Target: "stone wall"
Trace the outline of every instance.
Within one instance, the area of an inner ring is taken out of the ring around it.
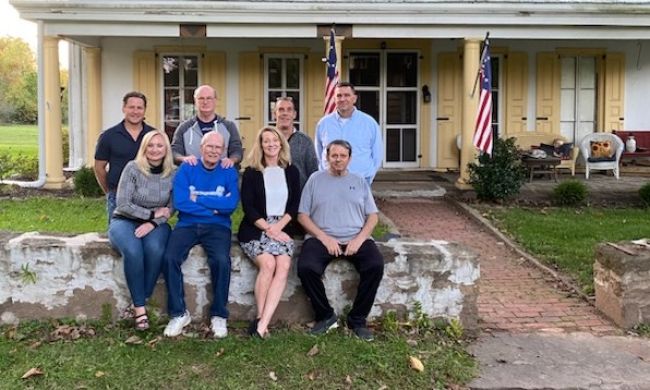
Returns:
[[[109,305],[115,314],[130,304],[130,297],[125,282],[120,255],[109,247],[108,240],[94,233],[75,236],[57,236],[28,233],[20,235],[0,235],[0,322],[9,323],[24,319],[85,316],[94,319],[101,315],[103,306]],[[424,312],[433,318],[460,319],[467,330],[477,328],[477,284],[480,273],[476,255],[457,245],[441,241],[417,242],[392,239],[378,244],[385,259],[385,272],[370,318],[380,317],[389,310],[405,313],[412,311],[414,302],[421,302]],[[242,253],[237,242],[232,242],[232,271],[229,302],[231,319],[242,320],[253,318],[255,314],[253,287],[257,272],[254,266]],[[208,316],[208,304],[210,300],[208,270],[202,249],[196,246],[183,266],[187,306],[196,320]],[[335,261],[329,266],[325,275],[325,283],[332,305],[339,314],[351,303],[356,293],[358,276],[351,264],[345,261]],[[276,320],[290,323],[311,321],[313,315],[296,274],[294,263],[285,293],[275,315]],[[165,286],[161,276],[153,298],[155,303],[164,309],[166,300]]]
[[[594,284],[596,300],[596,307],[611,319],[618,325],[624,328],[631,328],[640,323],[650,323],[650,251],[647,247],[633,244],[629,242],[622,242],[613,245],[609,244],[600,244],[597,249],[596,260],[594,266]]]

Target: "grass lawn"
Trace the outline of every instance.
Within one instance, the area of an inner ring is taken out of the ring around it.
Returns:
[[[117,324],[97,322],[89,325],[51,321],[46,323],[25,323],[17,327],[0,327],[0,388],[50,388],[54,389],[93,388],[151,388],[180,389],[193,388],[260,389],[264,388],[311,389],[448,388],[468,382],[476,373],[475,361],[463,350],[464,345],[442,329],[432,329],[423,335],[410,332],[392,333],[378,333],[374,342],[365,342],[349,336],[342,328],[320,337],[307,336],[303,329],[282,329],[274,331],[269,340],[249,339],[242,330],[231,329],[227,339],[217,340],[210,338],[206,328],[193,327],[189,334],[173,339],[162,338],[163,321],[146,332],[137,332],[123,320]],[[425,369],[418,373],[409,367],[410,356],[421,359]],[[33,367],[43,373],[26,379],[20,378]]]
[[[482,212],[490,218],[499,229],[515,239],[525,250],[549,264],[554,265],[575,279],[584,292],[593,294],[593,274],[592,270],[595,254],[596,244],[604,242],[612,242],[650,237],[650,210],[637,208],[586,208],[582,209],[560,208],[528,209],[503,207],[496,208],[483,208]]]
[[[0,154],[4,152],[11,154],[13,158],[19,154],[21,154],[28,156],[38,156],[38,129],[37,125],[0,125]]]

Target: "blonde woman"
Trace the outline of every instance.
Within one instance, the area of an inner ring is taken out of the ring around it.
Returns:
[[[170,144],[165,133],[155,130],[145,134],[135,159],[126,165],[121,175],[117,190],[115,211],[111,220],[108,233],[110,242],[122,254],[127,284],[133,301],[136,330],[145,330],[149,328],[149,324],[145,306],[146,301],[151,295],[161,271],[163,256],[170,230],[167,221],[172,214],[171,203],[171,192],[174,173],[173,160]]]
[[[244,252],[255,264],[259,270],[254,289],[257,308],[257,319],[251,322],[249,332],[250,336],[263,338],[267,336],[269,324],[285,289],[294,249],[292,236],[293,230],[291,222],[296,220],[300,196],[300,182],[298,169],[291,164],[289,147],[284,137],[273,127],[264,127],[259,131],[251,151],[247,157],[248,166],[243,175],[241,189],[241,199],[244,215],[239,229],[238,238]]]

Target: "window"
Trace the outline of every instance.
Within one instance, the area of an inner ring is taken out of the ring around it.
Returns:
[[[302,120],[301,105],[301,92],[303,84],[303,55],[298,55],[290,54],[286,55],[272,54],[265,55],[265,84],[264,107],[266,107],[265,118],[265,122],[270,125],[275,125],[275,120],[273,113],[277,97],[287,96],[292,98],[297,115],[294,125],[297,129],[301,129]]]
[[[163,95],[164,101],[163,106],[165,131],[170,138],[178,125],[183,121],[192,117],[195,113],[193,95],[194,91],[199,85],[198,75],[199,65],[199,60],[198,55],[162,55],[163,84]]]
[[[492,95],[492,128],[494,137],[499,137],[500,133],[502,120],[500,114],[501,101],[500,99],[502,95],[500,87],[501,85],[501,70],[500,66],[501,62],[501,56],[491,56],[491,63],[492,77],[491,81]]]

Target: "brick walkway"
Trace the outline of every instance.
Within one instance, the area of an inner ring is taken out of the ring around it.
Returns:
[[[424,240],[437,239],[465,244],[480,255],[481,278],[479,284],[478,308],[480,317],[479,324],[482,330],[487,331],[494,330],[518,332],[543,331],[550,332],[561,332],[584,331],[599,335],[620,333],[619,329],[598,313],[596,309],[585,301],[566,292],[557,282],[523,259],[478,224],[445,200],[391,198],[378,201],[378,206],[383,213],[393,221],[403,236]]]

